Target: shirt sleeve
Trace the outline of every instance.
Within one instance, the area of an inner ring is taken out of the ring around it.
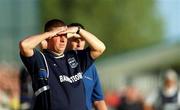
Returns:
[[[93,77],[95,78],[93,78],[95,82],[93,89],[92,96],[92,100],[95,101],[99,101],[104,99],[104,98],[101,85],[97,71],[95,65],[93,65],[93,72],[94,76]]]
[[[89,47],[83,50],[78,50],[77,53],[80,65],[83,73],[93,64],[94,60],[94,58],[93,60],[90,54],[90,48]]]
[[[40,53],[38,50],[34,50],[34,52],[33,56],[29,57],[27,57],[23,56],[20,52],[20,57],[23,63],[27,69],[28,71],[31,75],[37,72],[34,71],[36,71],[38,66],[38,61],[41,59],[40,56],[41,58]]]

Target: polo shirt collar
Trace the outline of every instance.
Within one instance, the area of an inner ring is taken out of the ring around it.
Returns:
[[[48,52],[52,54],[55,59],[63,58],[64,57],[64,53],[59,53],[61,54],[51,51],[52,50],[47,50]]]

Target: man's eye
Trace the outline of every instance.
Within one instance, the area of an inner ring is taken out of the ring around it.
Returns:
[[[61,36],[66,36],[67,38],[67,34],[65,33],[66,34],[61,34]]]

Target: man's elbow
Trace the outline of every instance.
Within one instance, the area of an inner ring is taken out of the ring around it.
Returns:
[[[21,40],[19,43],[19,48],[21,52],[25,52],[33,49],[31,47],[30,45],[32,45],[26,40]]]
[[[28,46],[26,42],[23,40],[22,39],[19,43],[19,47],[21,50],[25,50]]]
[[[102,46],[98,49],[93,51],[92,49],[91,53],[91,57],[94,59],[95,59],[102,55],[106,48],[104,44],[103,46]]]
[[[33,55],[33,49],[30,48],[29,43],[25,43],[27,42],[23,40],[19,42],[19,46],[20,52],[23,56],[29,57]]]
[[[103,46],[102,44],[98,51],[99,55],[103,54],[106,49],[106,47],[103,43]]]
[[[103,43],[103,46],[101,48],[101,53],[103,53],[106,49],[106,47]]]

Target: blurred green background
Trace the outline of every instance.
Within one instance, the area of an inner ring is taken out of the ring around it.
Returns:
[[[0,57],[2,61],[6,61],[17,62],[17,46],[18,41],[24,37],[30,35],[38,33],[43,31],[43,24],[48,20],[54,18],[58,18],[63,20],[67,23],[75,22],[79,22],[85,25],[86,29],[98,36],[102,41],[104,41],[107,47],[107,50],[103,57],[105,57],[130,51],[157,44],[162,42],[164,34],[163,19],[160,15],[155,4],[155,0],[135,0],[131,1],[125,0],[97,0],[99,1],[91,0],[25,0],[27,1],[19,0],[1,0],[1,12],[2,14],[0,19],[1,29],[1,47],[7,47],[5,48],[1,48],[2,53]]]

